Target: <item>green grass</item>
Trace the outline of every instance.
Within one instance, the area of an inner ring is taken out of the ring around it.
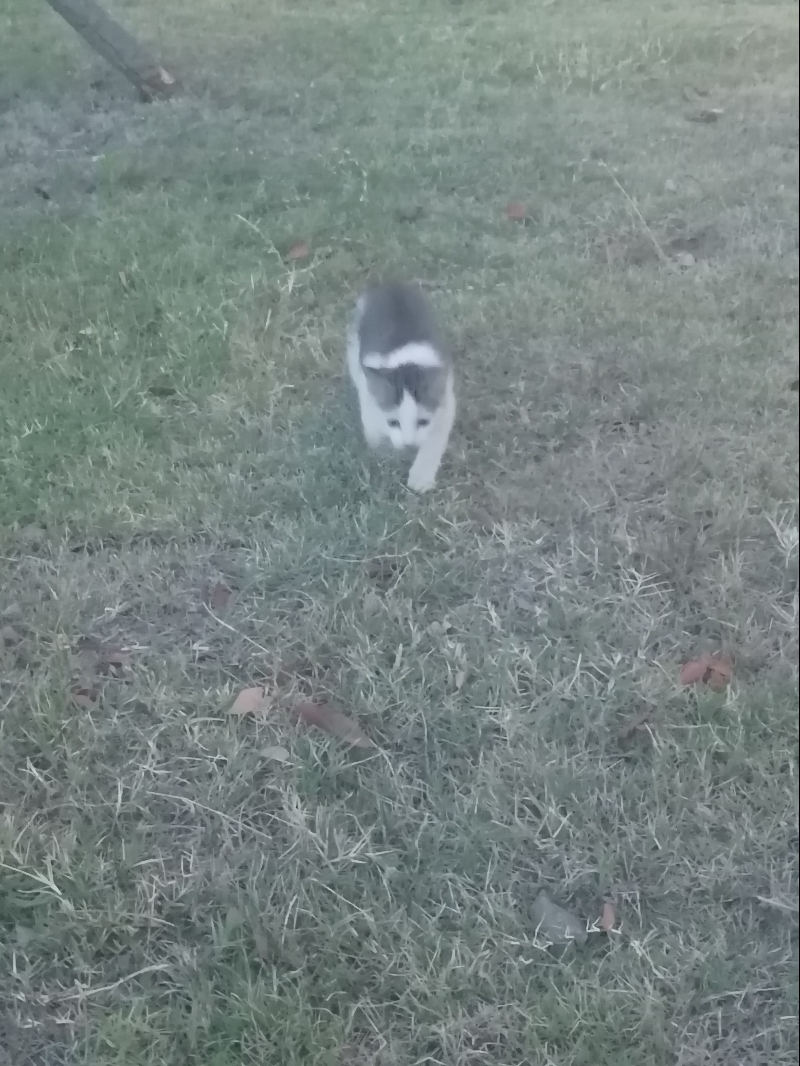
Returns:
[[[789,1066],[798,1056],[797,612],[798,608],[797,285],[798,275],[797,4],[476,1],[107,3],[183,77],[182,96],[146,106],[42,4],[0,0],[0,864],[0,1063],[18,1066]],[[458,359],[459,418],[435,494],[411,497],[397,465],[364,455],[342,371],[345,317],[366,278],[379,273],[416,277],[427,286]],[[333,739],[294,727],[282,708],[300,694],[335,700],[381,747],[357,760]],[[558,955],[537,937],[529,908],[541,889],[592,924],[610,899],[618,926]],[[680,662],[716,649],[732,656],[736,673],[726,693],[677,686]],[[226,712],[236,690],[258,682],[274,688],[277,711],[264,721],[233,720]],[[222,578],[237,592],[228,611],[207,611],[208,586]],[[85,638],[129,650],[124,666],[99,665]],[[303,238],[313,253],[292,268],[284,253]],[[504,217],[509,200],[528,205],[525,226]],[[627,737],[625,725],[646,711],[649,725]],[[716,123],[690,120],[707,108],[724,109]],[[73,702],[76,684],[96,698]]]

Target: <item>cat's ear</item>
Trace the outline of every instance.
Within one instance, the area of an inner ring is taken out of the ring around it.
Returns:
[[[417,399],[422,405],[432,409],[438,407],[442,401],[445,394],[449,371],[445,366],[426,369],[421,376],[417,391]]]
[[[381,407],[390,407],[394,398],[394,388],[392,380],[391,371],[384,369],[362,366],[369,390]]]

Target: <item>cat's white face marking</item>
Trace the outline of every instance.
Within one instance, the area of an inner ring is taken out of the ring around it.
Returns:
[[[392,410],[383,412],[387,421],[387,433],[394,448],[398,450],[414,447],[419,448],[430,434],[432,414],[416,402],[416,400],[405,390],[400,405]]]
[[[365,367],[378,370],[393,370],[405,364],[415,364],[420,367],[431,368],[441,367],[442,363],[441,356],[429,343],[409,343],[387,355],[369,354],[363,357],[362,362]]]

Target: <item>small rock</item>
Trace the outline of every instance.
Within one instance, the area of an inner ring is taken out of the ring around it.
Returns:
[[[667,179],[664,184],[664,189],[669,192],[673,192],[677,191],[677,186],[676,182],[672,179]]]
[[[696,261],[694,256],[689,252],[682,252],[675,256],[674,262],[679,266],[687,268],[693,266]]]

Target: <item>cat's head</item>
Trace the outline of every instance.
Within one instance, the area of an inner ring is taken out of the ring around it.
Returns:
[[[390,369],[364,366],[364,371],[370,392],[377,403],[386,421],[386,432],[393,446],[398,450],[421,446],[430,433],[432,420],[439,406],[444,401],[447,379],[447,369],[441,366],[425,367],[410,362]]]

